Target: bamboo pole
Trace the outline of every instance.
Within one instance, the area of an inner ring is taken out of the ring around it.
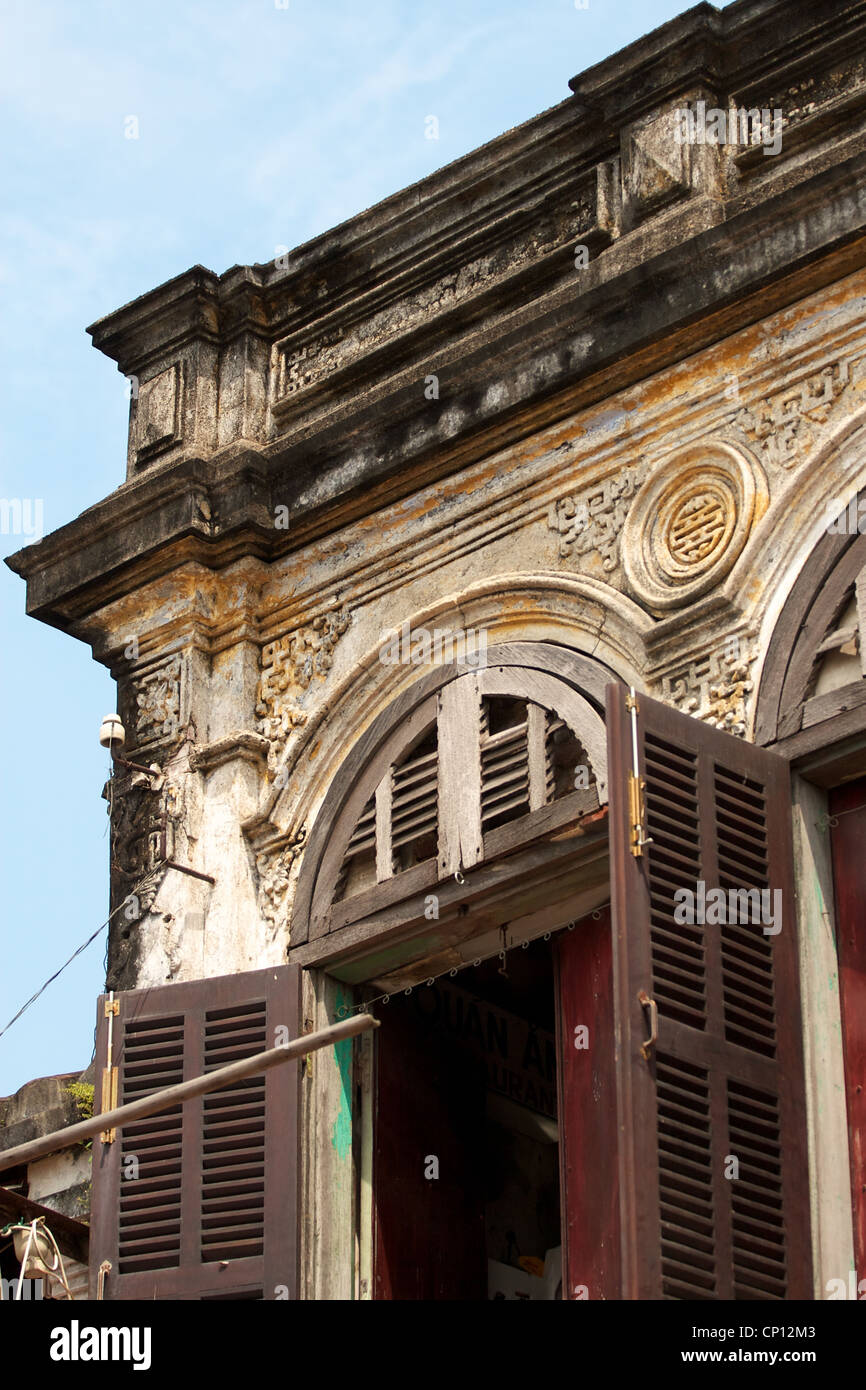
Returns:
[[[232,1063],[208,1073],[160,1090],[150,1095],[0,1153],[0,1172],[72,1146],[109,1129],[162,1112],[197,1096],[224,1088],[240,1080],[379,1026],[379,1021],[368,1014],[362,1014],[316,1032],[303,1035],[287,1044]]]

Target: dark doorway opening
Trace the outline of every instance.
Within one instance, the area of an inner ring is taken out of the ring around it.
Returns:
[[[504,963],[497,958],[396,997],[378,1009],[376,1104],[374,1128],[374,1298],[423,1300],[553,1299],[561,1297],[561,1237],[555,987],[552,941],[541,940],[510,950]]]

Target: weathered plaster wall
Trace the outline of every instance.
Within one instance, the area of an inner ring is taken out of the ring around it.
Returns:
[[[249,556],[216,573],[193,561],[101,611],[93,640],[116,661],[134,760],[157,761],[166,773],[162,792],[115,787],[115,863],[152,870],[139,922],[121,921],[111,983],[125,987],[257,967],[284,959],[292,888],[314,816],[335,770],[367,725],[424,667],[380,661],[380,650],[395,629],[485,632],[487,641],[547,640],[595,655],[627,681],[740,736],[750,730],[762,659],[776,616],[825,521],[829,498],[847,499],[866,479],[858,432],[866,401],[866,272],[859,272],[608,399],[334,533],[269,565]],[[158,865],[166,857],[216,878],[214,885]],[[122,830],[127,795],[135,802],[131,854]],[[688,526],[696,510],[700,529],[692,545]],[[677,525],[686,527],[686,543],[669,541]],[[167,853],[160,852],[159,827],[165,820]]]
[[[10,1149],[78,1122],[83,1116],[81,1102],[70,1087],[77,1083],[91,1084],[91,1069],[87,1072],[40,1078],[28,1083],[11,1096],[0,1098],[0,1151]],[[90,1146],[79,1145],[69,1150],[50,1155],[29,1164],[26,1172],[27,1198],[67,1216],[86,1221],[90,1212],[91,1155]]]

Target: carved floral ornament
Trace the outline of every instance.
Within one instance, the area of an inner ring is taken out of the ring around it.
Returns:
[[[833,421],[852,389],[858,389],[866,373],[866,363],[862,356],[841,358],[798,380],[787,384],[785,388],[751,405],[744,405],[735,416],[732,423],[743,431],[764,463],[788,470],[797,465],[826,438]]]
[[[651,475],[637,493],[624,524],[622,539],[622,563],[629,582],[637,597],[655,612],[686,605],[722,581],[741,554],[752,527],[768,506],[768,490],[762,470],[743,452],[721,441],[710,441],[682,450]]]
[[[144,671],[136,671],[127,678],[122,687],[121,700],[123,719],[132,747],[138,748],[173,740],[181,731],[183,715],[182,710],[184,662],[180,653],[161,659]]]
[[[287,897],[292,867],[303,850],[306,837],[306,827],[302,826],[291,836],[281,838],[256,852],[256,867],[259,885],[259,904],[262,915],[272,928],[285,919],[287,912]]]
[[[340,637],[350,626],[350,614],[344,608],[318,617],[310,624],[268,644],[262,651],[262,670],[256,707],[257,729],[270,743],[269,767],[274,770],[293,730],[303,726],[308,716],[302,702],[304,693],[314,680],[325,680],[332,663],[334,650]]]
[[[595,551],[602,557],[604,572],[609,573],[616,569],[619,561],[619,538],[628,510],[642,477],[642,467],[626,468],[581,493],[565,495],[551,505],[548,512],[548,528],[559,532],[559,550],[562,557],[580,556]]]

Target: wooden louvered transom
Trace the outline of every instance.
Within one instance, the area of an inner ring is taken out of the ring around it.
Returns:
[[[265,1122],[265,1076],[256,1076],[203,1098],[201,1213],[201,1261],[235,1259],[262,1253],[264,1228]],[[265,1000],[238,1007],[205,1012],[204,1065],[207,1072],[267,1049]]]
[[[466,777],[457,794],[458,801],[477,802],[467,818],[477,817],[480,836],[596,781],[581,743],[562,718],[529,700],[510,696],[481,696],[476,686],[473,695],[463,687],[460,702],[446,701],[436,722],[416,736],[409,749],[389,766],[384,777],[370,795],[351,831],[336,882],[334,902],[350,897],[412,867],[443,856],[443,839],[448,833],[442,822],[443,773],[439,743],[443,737],[459,744],[451,765]],[[467,733],[467,718],[478,726],[475,734]],[[575,776],[579,767],[587,769],[578,783]],[[467,866],[476,860],[460,858]]]
[[[393,768],[391,782],[390,827],[391,871],[395,872],[435,856],[437,847],[438,809],[438,748],[437,733],[435,729]]]
[[[181,1244],[181,1206],[182,1110],[179,1106],[160,1115],[129,1123],[119,1132],[124,1178],[120,1186],[118,1252],[120,1273],[162,1269],[179,1264]],[[126,1104],[184,1080],[184,1021],[182,1016],[175,1016],[128,1023],[122,1034],[123,1059],[119,1103]]]
[[[488,699],[481,702],[480,752],[481,756],[481,821],[484,832],[530,810],[529,738],[527,702]]]

